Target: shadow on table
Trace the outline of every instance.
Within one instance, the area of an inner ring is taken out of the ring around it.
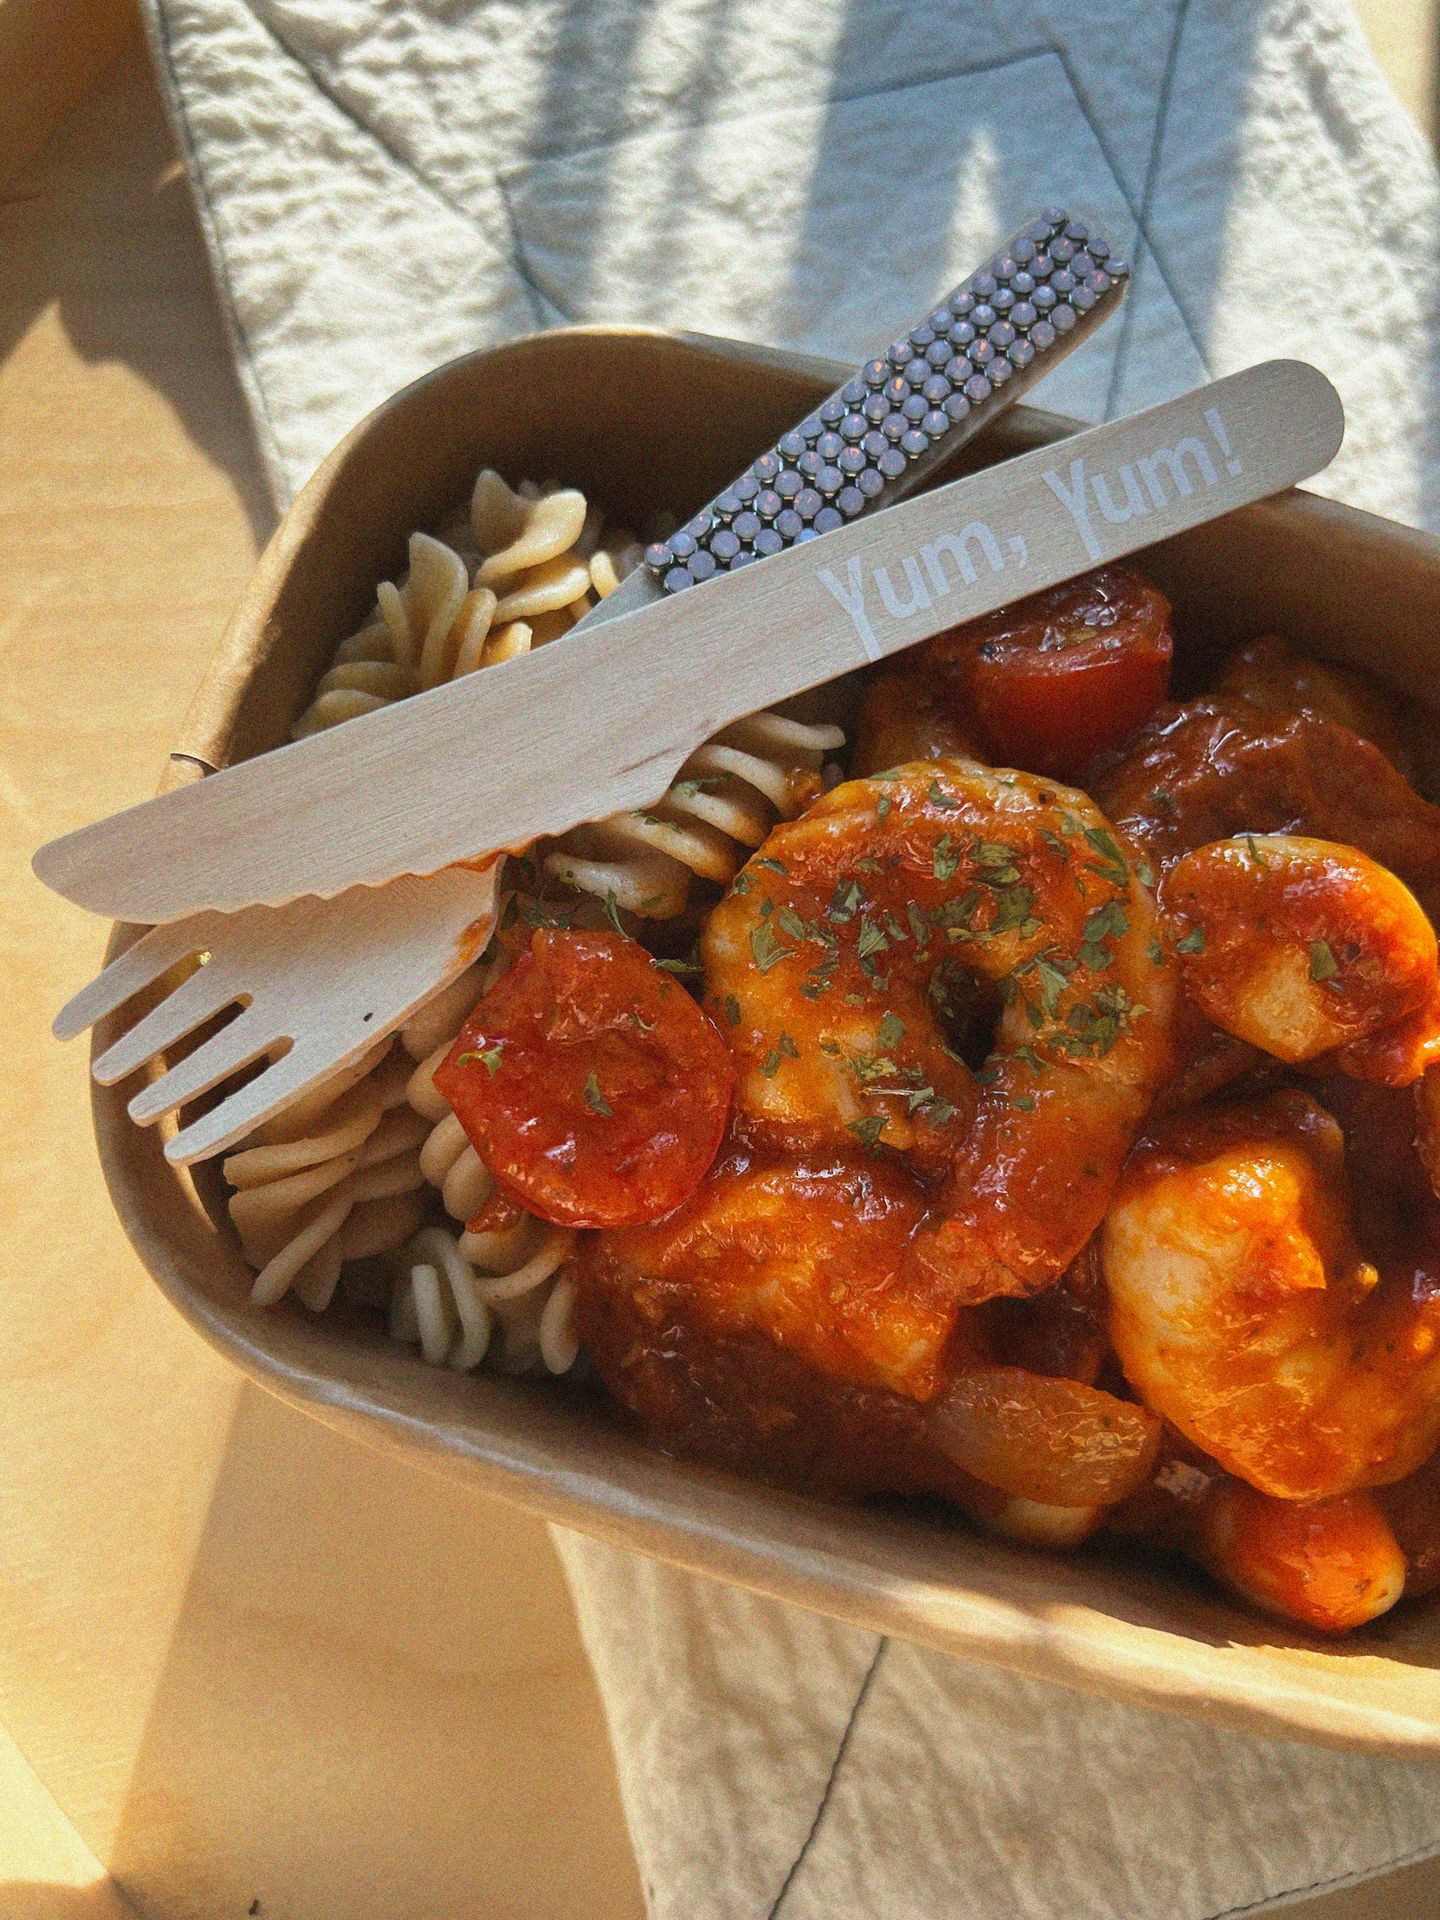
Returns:
[[[76,351],[89,363],[123,362],[172,408],[188,436],[214,466],[230,475],[258,544],[268,537],[276,518],[222,328],[197,328],[188,313],[171,328],[155,322],[155,313],[214,300],[188,185],[174,150],[145,54],[137,43],[60,126],[46,149],[0,192],[0,258],[23,262],[0,277],[0,363],[16,347],[40,315],[54,306]],[[121,470],[135,450],[117,444],[114,459]],[[26,244],[12,248],[11,237],[21,234]]]
[[[346,1916],[346,1920],[472,1920],[585,1912],[588,1920],[639,1920],[641,1906],[601,1714],[557,1559],[544,1526],[465,1487],[359,1444],[251,1386],[243,1386],[108,1858],[111,1872],[146,1914],[244,1915],[235,1892],[259,1899],[259,1915]]]

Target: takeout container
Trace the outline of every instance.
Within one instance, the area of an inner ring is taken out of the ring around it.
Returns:
[[[158,1284],[208,1339],[262,1385],[334,1426],[594,1536],[853,1622],[1040,1678],[1259,1731],[1372,1750],[1440,1753],[1440,1601],[1387,1617],[1344,1642],[1329,1642],[1240,1610],[1202,1580],[1107,1542],[1061,1558],[981,1536],[957,1512],[823,1503],[661,1455],[581,1386],[434,1370],[361,1319],[249,1306],[250,1275],[228,1230],[215,1166],[180,1174],[163,1161],[160,1135],[129,1123],[122,1089],[96,1088],[93,1105],[102,1166],[124,1226]],[[485,463],[512,478],[560,476],[632,524],[658,505],[692,512],[850,371],[828,362],[717,340],[640,330],[584,328],[530,337],[447,364],[388,402],[341,443],[297,500],[264,553],[186,723],[166,784],[282,742],[337,644],[365,618],[378,580],[399,574],[409,532],[442,523]],[[1147,551],[1140,562],[1175,600],[1181,683],[1196,683],[1219,650],[1272,629],[1328,657],[1364,664],[1417,700],[1431,687],[1440,659],[1440,541],[1297,491]],[[1018,407],[959,456],[972,467],[1061,436],[1072,423]]]

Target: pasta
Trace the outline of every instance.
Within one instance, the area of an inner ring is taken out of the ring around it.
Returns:
[[[298,739],[490,664],[522,654],[568,630],[639,559],[640,547],[632,534],[617,528],[602,547],[603,518],[574,489],[512,489],[488,468],[478,476],[467,517],[438,538],[419,531],[409,541],[409,569],[401,583],[381,582],[370,620],[340,646],[311,703],[291,731]]]
[[[256,1304],[273,1305],[291,1291],[311,1310],[322,1311],[333,1297],[343,1264],[390,1250],[404,1241],[422,1221],[424,1177],[418,1152],[425,1137],[424,1123],[404,1103],[409,1061],[388,1041],[262,1125],[246,1145],[223,1160],[222,1171],[232,1191],[227,1205],[246,1257],[258,1274],[250,1296]]]
[[[406,1049],[418,1060],[407,1081],[406,1100],[429,1129],[420,1152],[420,1167],[452,1220],[468,1224],[458,1238],[451,1232],[438,1241],[425,1235],[402,1251],[392,1309],[391,1330],[419,1341],[428,1359],[440,1341],[439,1326],[446,1326],[445,1365],[476,1365],[486,1347],[473,1330],[482,1313],[501,1331],[501,1364],[522,1372],[539,1360],[553,1373],[567,1370],[577,1351],[568,1315],[574,1292],[567,1280],[554,1278],[570,1253],[574,1234],[541,1221],[499,1196],[493,1181],[434,1082],[434,1074],[478,995],[495,976],[503,961],[474,969],[412,1023],[403,1036]]]
[[[480,994],[504,964],[503,954],[478,962],[417,1014],[401,1033],[273,1119],[224,1162],[231,1216],[256,1278],[251,1298],[272,1305],[290,1293],[315,1312],[329,1305],[346,1270],[346,1297],[384,1312],[390,1334],[438,1366],[563,1373],[575,1361],[574,1289],[566,1270],[575,1235],[534,1217],[501,1196],[432,1078]],[[523,482],[514,489],[488,468],[479,474],[467,508],[439,532],[412,535],[404,577],[380,583],[372,615],[339,649],[292,733],[298,739],[551,641],[617,588],[642,557],[642,542],[571,488]],[[651,920],[683,912],[696,879],[724,885],[778,817],[789,817],[820,787],[825,756],[841,743],[840,731],[762,714],[731,729],[697,753],[651,816],[636,815],[567,837],[539,860],[516,868],[533,890],[569,885],[601,902]],[[528,891],[511,909],[539,921],[550,912]],[[653,538],[674,521],[646,526]]]
[[[835,726],[806,724],[774,712],[762,712],[730,725],[689,758],[677,779],[654,809],[628,812],[569,832],[543,859],[544,871],[561,882],[613,901],[618,908],[643,918],[670,919],[685,911],[696,879],[724,888],[778,820],[794,818],[823,789],[825,758],[844,744],[844,734]]]

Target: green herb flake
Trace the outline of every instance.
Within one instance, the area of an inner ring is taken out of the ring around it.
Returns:
[[[778,1049],[771,1049],[761,1063],[759,1070],[762,1076],[768,1079],[773,1078],[777,1072],[781,1063],[782,1055]]]
[[[1267,869],[1269,864],[1259,849],[1255,836],[1247,833],[1246,840],[1249,856],[1253,864],[1262,869]]]
[[[1312,982],[1321,983],[1334,977],[1338,971],[1338,965],[1332,949],[1324,939],[1316,939],[1309,943],[1310,977]]]
[[[879,1115],[866,1117],[848,1124],[847,1130],[856,1135],[869,1150],[874,1151],[880,1143],[886,1124],[886,1117]]]
[[[767,870],[788,877],[788,869],[778,860],[768,856],[758,856],[750,864],[755,867]]]
[[[1101,865],[1095,869],[1102,877],[1121,887],[1128,887],[1130,876],[1128,865],[1118,844],[1108,830],[1095,827],[1085,827],[1084,839],[1100,857]]]
[[[626,930],[620,921],[617,894],[612,890],[607,890],[604,899],[604,912],[607,920],[615,931],[623,936]]]
[[[600,1089],[596,1073],[592,1071],[588,1077],[583,1090],[583,1096],[588,1107],[600,1117],[613,1117],[613,1111]]]
[[[767,972],[781,961],[793,955],[794,949],[782,945],[777,939],[773,928],[767,920],[763,920],[750,931],[750,944],[755,962],[762,973]]]
[[[782,929],[793,938],[801,941],[810,937],[812,931],[792,907],[785,905],[780,908],[776,917]]]
[[[894,1048],[906,1035],[906,1025],[892,1012],[887,1011],[878,1024],[876,1031],[876,1037],[879,1044],[888,1051]]]
[[[661,971],[677,976],[691,976],[701,974],[702,968],[695,959],[684,959],[662,958],[654,962]]]
[[[1199,954],[1205,951],[1205,934],[1202,927],[1197,926],[1175,944],[1175,952],[1182,954]]]
[[[932,804],[944,810],[958,810],[964,805],[961,800],[943,792],[937,779],[932,779],[928,791],[928,798]]]
[[[858,882],[851,880],[848,884],[842,881],[837,884],[828,909],[828,915],[831,920],[843,923],[854,917],[863,902],[863,894]]]
[[[738,999],[733,993],[726,996],[723,1004],[726,1018],[731,1026],[739,1026],[741,1019],[741,1011]]]
[[[875,818],[878,823],[883,823],[889,814],[893,805],[892,797],[888,795],[882,795],[877,801],[875,809]]]
[[[934,849],[932,857],[932,871],[935,879],[942,884],[948,883],[954,876],[960,864],[960,852],[954,848],[950,834],[943,834]]]
[[[862,923],[857,943],[857,954],[862,964],[873,955],[888,948],[890,944],[889,937],[883,928],[866,918]]]
[[[457,1057],[456,1065],[483,1064],[489,1076],[493,1077],[499,1070],[501,1063],[501,1051],[498,1044],[482,1051],[466,1051]]]

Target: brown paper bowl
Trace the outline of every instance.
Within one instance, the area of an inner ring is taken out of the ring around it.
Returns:
[[[101,1157],[114,1201],[137,1250],[163,1289],[205,1336],[264,1386],[333,1425],[592,1535],[863,1625],[1037,1677],[1260,1731],[1373,1750],[1440,1753],[1440,1606],[1402,1610],[1341,1644],[1317,1640],[1235,1608],[1196,1577],[1102,1544],[1062,1559],[983,1537],[955,1515],[824,1504],[663,1457],[621,1427],[593,1395],[569,1385],[435,1371],[357,1320],[248,1306],[249,1276],[225,1227],[212,1168],[193,1183],[165,1165],[157,1136],[128,1123],[121,1091],[96,1089],[94,1108]],[[265,552],[190,716],[170,777],[180,779],[281,742],[338,642],[366,615],[376,582],[402,567],[408,532],[441,522],[484,462],[513,477],[561,475],[628,520],[662,503],[693,511],[844,375],[836,366],[730,343],[630,330],[584,329],[525,339],[448,364],[392,400],[349,435],[302,493]],[[1218,647],[1276,628],[1323,655],[1366,664],[1411,696],[1431,686],[1440,650],[1440,542],[1297,492],[1150,551],[1143,562],[1174,598],[1186,669],[1201,668]],[[1066,423],[1022,408],[989,431],[974,464],[1059,435]]]

